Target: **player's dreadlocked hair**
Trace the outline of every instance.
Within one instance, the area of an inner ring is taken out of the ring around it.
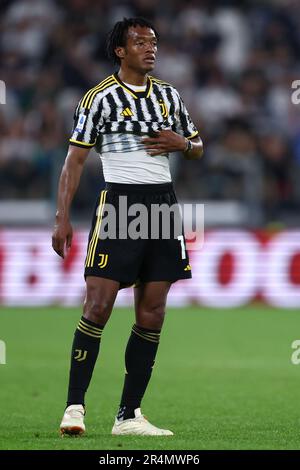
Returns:
[[[123,20],[116,23],[114,27],[108,35],[107,39],[106,48],[108,57],[113,60],[114,63],[119,64],[121,63],[120,59],[115,53],[115,49],[118,47],[123,47],[126,45],[127,37],[127,33],[129,28],[138,26],[150,28],[154,31],[158,40],[159,35],[151,23],[145,19],[140,17],[136,17],[134,18],[123,18]]]

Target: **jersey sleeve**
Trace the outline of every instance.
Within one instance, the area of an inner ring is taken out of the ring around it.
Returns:
[[[79,103],[75,111],[74,116],[74,122],[71,137],[69,140],[70,144],[84,148],[92,148],[96,143],[99,131],[103,123],[102,103],[99,99],[95,98],[90,105],[86,98],[87,94],[86,94]]]
[[[175,113],[175,120],[173,130],[177,133],[189,139],[199,136],[199,133],[189,114],[185,105],[182,99],[178,93],[176,93],[178,100],[178,105],[177,109]]]

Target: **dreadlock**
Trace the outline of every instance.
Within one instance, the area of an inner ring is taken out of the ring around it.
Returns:
[[[128,29],[131,27],[135,27],[138,26],[150,28],[153,30],[157,38],[160,38],[157,32],[151,23],[147,20],[143,18],[139,17],[134,18],[123,18],[123,20],[116,23],[112,30],[109,33],[107,39],[106,48],[108,57],[113,60],[114,63],[119,64],[121,63],[120,59],[115,53],[115,49],[118,47],[125,47],[126,45]]]

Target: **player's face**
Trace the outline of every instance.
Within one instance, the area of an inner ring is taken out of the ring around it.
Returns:
[[[154,32],[151,28],[137,26],[128,28],[127,41],[126,45],[123,49],[124,51],[124,55],[122,63],[128,67],[138,72],[146,73],[154,69],[154,67],[157,49],[157,39]]]

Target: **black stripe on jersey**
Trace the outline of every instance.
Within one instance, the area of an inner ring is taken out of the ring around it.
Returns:
[[[159,87],[154,84],[153,88],[153,92],[155,95],[157,99],[158,105],[161,99],[163,102],[164,100],[162,93],[160,91]],[[160,114],[159,119],[159,120],[164,119]],[[155,113],[155,110],[154,111]]]
[[[120,124],[126,122],[124,121],[119,122],[113,121],[115,122],[109,122],[105,123],[102,129],[103,133],[107,135],[113,134],[120,133]],[[124,125],[123,128],[124,130]],[[125,127],[126,129],[126,126]]]
[[[137,121],[132,121],[132,131],[134,134],[141,135],[142,131],[142,129],[141,124]]]
[[[99,130],[98,127],[99,119],[102,111],[100,105],[96,114],[95,112],[95,114],[93,118],[93,125],[91,133],[91,138],[92,142],[96,142]]]
[[[136,100],[135,103],[136,108],[137,112],[137,116],[140,123],[141,131],[140,129],[141,134],[149,134],[153,128],[153,122],[157,122],[157,118],[152,114],[151,113],[148,104],[152,100],[149,98],[147,99]]]
[[[141,104],[141,100],[136,100],[135,103],[136,111],[137,115],[137,119],[140,121],[145,121],[145,117],[143,113]],[[144,101],[146,101],[145,99]]]
[[[126,130],[126,124],[127,124],[125,120],[118,123],[118,131],[116,132],[120,133],[124,133],[128,132]]]
[[[147,108],[152,118],[152,120],[157,122],[161,121],[161,116],[156,111],[153,102],[153,98],[149,97],[151,98],[145,100]],[[157,87],[153,82],[153,84],[152,93],[156,95],[155,90],[156,92]]]
[[[171,89],[168,87],[166,87],[165,90],[168,100],[170,104],[169,114],[170,116],[174,116],[175,112],[175,108],[174,99],[172,95]]]
[[[189,125],[187,117],[183,112],[182,109],[182,104],[180,101],[180,107],[179,118],[184,135],[189,134],[188,123]]]
[[[110,120],[112,121],[116,121],[118,120],[116,108],[116,103],[111,93],[108,93],[105,98],[106,98],[110,107]]]

